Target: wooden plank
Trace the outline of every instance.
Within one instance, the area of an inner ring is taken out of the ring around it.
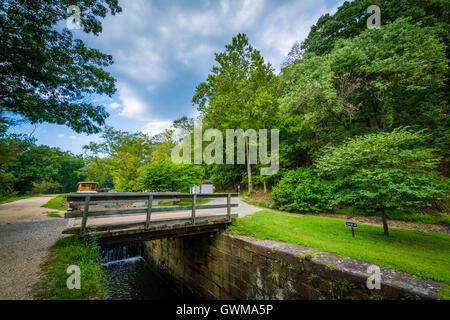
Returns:
[[[192,194],[184,193],[158,193],[136,192],[128,192],[118,193],[112,192],[110,193],[92,193],[86,194],[80,193],[72,193],[68,195],[67,200],[69,202],[82,202],[88,195],[92,201],[102,201],[125,200],[147,200],[152,193],[154,199],[166,199],[181,198],[185,199],[188,198],[192,198]],[[197,198],[224,198],[228,197],[228,193],[207,193],[203,194],[197,194]],[[231,197],[237,197],[240,193],[231,193]]]
[[[80,233],[82,235],[86,233],[86,227],[88,214],[90,197],[88,195],[85,199],[84,205],[84,209],[83,213],[81,226]]]
[[[227,216],[230,221],[231,219],[231,198],[230,194],[228,194],[227,201]]]
[[[135,209],[111,210],[105,210],[93,211],[89,212],[89,216],[93,217],[97,216],[127,215],[125,214],[136,214],[147,213],[147,208],[137,208]],[[152,207],[152,213],[159,212],[184,211],[190,210],[193,208],[190,206],[182,206],[178,207]],[[228,206],[225,204],[218,204],[216,205],[200,205],[196,206],[197,211],[198,210],[224,208]],[[66,212],[64,218],[77,218],[82,217],[82,213],[78,211],[73,211],[69,212]],[[237,207],[239,204],[231,204],[230,207]]]
[[[182,218],[178,219],[172,219],[156,221],[152,222],[147,232],[168,228],[183,227],[187,225],[191,225],[191,218]],[[141,222],[135,222],[137,223],[117,224],[98,226],[87,227],[86,229],[88,232],[92,230],[99,232],[113,232],[113,230],[117,230],[121,229],[126,232],[122,229],[139,228],[137,231],[144,233],[145,223]],[[229,221],[227,215],[216,215],[214,216],[202,216],[196,217],[196,224],[212,224]],[[79,234],[80,227],[74,227],[63,230],[62,234]],[[230,218],[236,218],[239,216],[236,214],[232,214]]]
[[[153,195],[150,195],[148,200],[148,204],[146,220],[145,229],[148,230],[150,225],[151,218],[152,206],[153,199]]]
[[[191,220],[191,224],[195,224],[195,220],[196,206],[197,195],[195,194],[193,194],[192,199],[192,211]]]

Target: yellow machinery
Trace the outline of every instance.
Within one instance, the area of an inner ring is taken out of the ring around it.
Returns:
[[[96,182],[78,182],[77,188],[77,192],[97,192],[97,187],[98,183]]]

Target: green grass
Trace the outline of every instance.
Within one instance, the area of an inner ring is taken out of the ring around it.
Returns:
[[[13,202],[19,200],[25,199],[38,196],[42,196],[44,194],[35,194],[31,195],[16,196],[6,199],[0,200],[0,204],[3,204]]]
[[[446,287],[442,288],[437,288],[438,293],[439,297],[443,300],[450,300],[450,286],[447,285]]]
[[[192,200],[188,199],[182,199],[181,201],[174,203],[174,205],[179,206],[192,206]],[[197,206],[209,203],[212,199],[197,199],[196,204]],[[172,205],[172,202],[164,202],[164,201],[159,205],[153,205],[153,207],[159,207],[168,206]]]
[[[413,274],[426,279],[432,279],[450,284],[450,236],[441,233],[427,232],[391,228],[389,237],[384,235],[382,227],[359,224],[359,228],[355,229],[356,237],[352,238],[351,229],[346,227],[342,219],[330,218],[317,216],[301,215],[292,216],[278,213],[272,210],[264,210],[243,218],[238,219],[231,225],[230,229],[233,234],[247,235],[260,239],[270,239],[307,246],[322,251],[334,253],[347,257],[368,261],[383,267],[390,268]]]
[[[188,199],[182,199],[181,201],[177,203],[177,206],[192,206],[192,200]],[[198,199],[197,198],[196,203],[197,206],[202,205],[209,203],[212,199]]]
[[[250,205],[251,205],[263,208],[268,208],[268,207],[264,201],[256,201],[242,200],[246,203]]]
[[[57,218],[61,218],[61,216],[58,211],[48,211],[50,212],[45,212],[45,214],[49,217]]]
[[[106,271],[102,268],[100,250],[98,245],[95,240],[87,242],[82,241],[75,237],[69,237],[58,240],[50,249],[49,259],[41,266],[41,277],[37,284],[33,285],[34,298],[48,300],[69,300],[106,299],[106,288],[107,284],[106,275]],[[70,264],[79,266],[81,273],[81,288],[69,290],[66,284],[67,279],[70,275],[65,272]]]
[[[410,212],[398,210],[391,209],[386,211],[387,219],[409,222],[418,222],[430,224],[437,224],[441,225],[450,226],[450,214],[444,213],[443,212],[440,216],[436,216],[428,214],[422,214],[418,212],[410,211]],[[380,216],[379,214],[371,212],[366,212],[362,210],[352,207],[345,207],[347,208],[335,209],[334,212],[336,214],[354,216]]]
[[[63,205],[63,203],[66,199],[67,198],[67,194],[62,194],[64,195],[60,195],[50,200],[46,203],[41,206],[42,207],[51,209],[60,210],[64,211],[68,209],[68,207]]]

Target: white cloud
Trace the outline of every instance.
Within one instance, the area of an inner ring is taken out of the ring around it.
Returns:
[[[180,93],[187,104],[199,81],[203,81],[214,63],[214,53],[222,51],[236,33],[246,33],[252,45],[262,52],[263,57],[279,71],[282,63],[295,42],[303,40],[319,17],[328,11],[332,13],[345,0],[336,0],[337,4],[331,10],[326,0],[302,0],[278,1],[261,0],[179,1],[162,2],[158,1],[135,0],[131,1],[119,1],[123,11],[115,16],[108,16],[103,22],[103,31],[100,37],[93,37],[89,39],[91,46],[98,48],[103,52],[113,55],[114,63],[110,69],[117,80],[117,102],[109,103],[109,109],[118,110],[119,115],[144,122],[154,120],[155,113],[160,120],[175,118],[191,112],[191,107],[179,102]],[[180,92],[171,92],[171,87],[184,90]],[[159,99],[164,95],[169,95],[162,103]]]
[[[58,134],[57,136],[61,138],[65,136],[64,134]]]
[[[168,129],[172,126],[172,121],[170,120],[166,120],[168,121],[152,121],[148,123],[147,124],[143,130],[141,130],[142,132],[151,136],[161,133]]]
[[[112,103],[107,106],[112,109],[113,110],[114,110],[118,109],[121,105],[119,103],[115,102]]]
[[[147,120],[150,114],[151,106],[147,102],[143,101],[138,97],[138,93],[134,90],[130,88],[124,83],[118,83],[118,91],[119,99],[122,103],[123,107],[119,114],[119,115],[138,120]]]
[[[76,138],[77,140],[77,137],[72,135],[68,137],[70,138],[69,139],[75,140]]]

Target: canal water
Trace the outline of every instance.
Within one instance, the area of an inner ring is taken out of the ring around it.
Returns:
[[[153,268],[149,264],[143,257],[143,244],[138,242],[126,245],[102,248],[102,255],[107,259],[103,266],[107,272],[107,277],[109,285],[107,289],[108,299],[115,300],[197,300],[199,299],[187,290],[180,288],[166,279]]]

